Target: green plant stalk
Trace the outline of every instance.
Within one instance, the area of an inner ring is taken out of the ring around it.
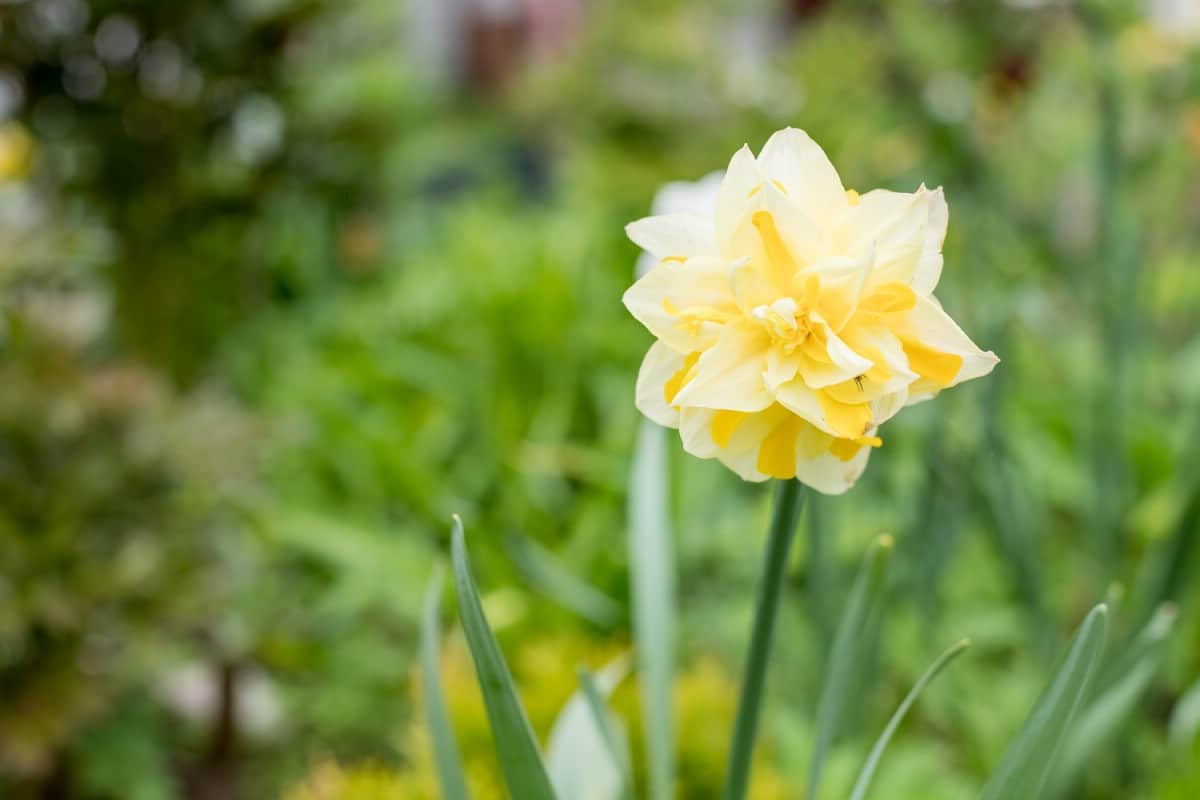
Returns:
[[[803,505],[804,487],[797,480],[779,481],[776,493],[774,513],[767,542],[764,570],[759,587],[751,639],[747,655],[738,709],[729,752],[726,780],[722,796],[723,800],[744,800],[748,786],[751,762],[767,665],[773,640],[776,617],[782,593],[788,555],[795,535],[799,513]]]

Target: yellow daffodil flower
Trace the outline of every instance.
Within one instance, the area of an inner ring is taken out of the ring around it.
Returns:
[[[625,307],[658,338],[644,359],[637,382],[636,405],[650,419],[680,431],[685,450],[702,458],[717,458],[747,480],[794,477],[823,493],[844,493],[862,473],[871,449],[881,444],[876,428],[904,407],[964,381],[989,373],[999,359],[977,348],[931,295],[940,277],[948,211],[941,189],[904,193],[876,190],[861,195],[845,188],[823,150],[802,131],[790,128],[774,133],[756,158],[746,146],[734,155],[720,185],[712,214],[667,213],[638,220],[627,227],[628,236],[657,261],[624,295]]]

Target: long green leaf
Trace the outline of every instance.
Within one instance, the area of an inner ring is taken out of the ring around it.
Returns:
[[[1063,661],[983,789],[981,800],[1012,800],[1018,798],[1033,800],[1041,796],[1059,751],[1097,667],[1104,647],[1108,618],[1107,606],[1101,604],[1092,609],[1080,627]]]
[[[511,796],[524,800],[555,800],[555,796],[541,759],[534,733],[518,697],[511,674],[486,619],[471,573],[461,518],[455,516],[452,540],[452,550],[455,580],[463,626],[485,703],[501,767]]]
[[[881,607],[888,558],[893,546],[892,537],[884,535],[879,537],[870,549],[859,571],[835,634],[825,675],[825,681],[818,704],[816,734],[810,768],[807,798],[813,800],[817,797],[824,761],[829,748],[839,731],[846,702],[854,686],[854,678],[861,673],[862,661],[868,645],[867,635],[871,619]]]
[[[427,719],[431,735],[435,762],[443,797],[447,800],[468,800],[469,794],[465,781],[463,768],[447,710],[440,678],[439,638],[440,634],[440,604],[444,575],[442,567],[437,565],[426,592],[421,635],[421,658],[423,693]]]
[[[628,548],[632,617],[648,769],[648,797],[652,800],[671,800],[674,796],[674,719],[671,696],[675,654],[675,570],[668,509],[668,470],[665,430],[650,421],[642,421],[634,454],[629,489],[629,531]]]
[[[913,686],[894,713],[870,752],[854,786],[850,800],[864,800],[879,763],[892,737],[913,704],[928,684],[947,666],[969,646],[969,640],[964,639],[954,645],[937,658]]]
[[[1132,643],[1101,677],[1107,677],[1097,695],[1079,714],[1052,772],[1050,797],[1063,797],[1085,769],[1091,758],[1116,739],[1124,723],[1131,715],[1160,667],[1176,614],[1174,605],[1161,607],[1134,639]]]

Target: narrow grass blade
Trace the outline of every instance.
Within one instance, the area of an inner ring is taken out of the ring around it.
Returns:
[[[1085,769],[1091,758],[1114,742],[1152,681],[1161,664],[1176,615],[1175,606],[1163,606],[1138,634],[1131,645],[1102,675],[1101,689],[1094,698],[1079,714],[1053,768],[1049,797],[1064,797]]]
[[[674,796],[674,717],[671,699],[675,654],[675,569],[668,509],[668,470],[665,430],[651,422],[643,421],[640,428],[632,466],[629,490],[629,532],[628,547],[632,616],[648,770],[648,800],[671,800]]]
[[[1041,795],[1062,744],[1070,730],[1081,700],[1085,696],[1103,651],[1108,621],[1107,607],[1102,604],[1092,609],[1080,627],[1062,663],[992,774],[981,795],[982,800],[1011,800],[1018,797],[1035,800]]]
[[[892,537],[884,535],[878,538],[867,554],[857,576],[835,634],[817,710],[817,728],[810,768],[807,797],[812,800],[817,797],[825,757],[840,728],[844,709],[867,646],[867,634],[871,619],[881,607],[886,574],[886,568],[893,545]]]
[[[964,639],[954,645],[938,657],[914,685],[894,713],[870,752],[853,788],[850,800],[864,800],[882,756],[895,732],[911,707],[926,687],[940,672],[969,647],[969,640]]]
[[[592,800],[619,800],[630,785],[628,742],[624,729],[607,709],[603,718],[596,716],[581,678],[581,684],[564,705],[555,722],[548,739],[545,762],[553,788],[561,799],[588,798]],[[591,684],[602,707],[610,694],[630,672],[631,659],[623,655],[608,664],[593,676],[589,673]]]
[[[550,552],[529,538],[515,535],[506,539],[506,548],[513,561],[529,580],[560,604],[600,627],[611,628],[621,619],[622,607],[601,591],[575,575]]]
[[[1200,480],[1192,488],[1175,524],[1170,540],[1159,549],[1154,561],[1152,571],[1142,586],[1143,620],[1149,618],[1156,609],[1166,602],[1178,602],[1183,591],[1187,586],[1196,551],[1200,544]]]
[[[423,697],[431,736],[436,767],[443,798],[447,800],[468,800],[469,794],[465,781],[463,768],[446,706],[440,678],[439,638],[440,634],[440,604],[444,575],[442,567],[437,565],[426,592],[421,633],[421,662]]]
[[[606,702],[590,671],[581,667],[579,673],[581,688],[596,727],[613,762],[620,770],[621,784],[619,795],[624,800],[633,800],[631,766],[629,762],[627,749],[623,747]]]
[[[517,694],[510,672],[486,619],[471,573],[461,519],[455,516],[452,540],[452,551],[456,586],[463,626],[485,703],[499,760],[510,794],[523,800],[555,800],[555,796],[541,759],[534,734]]]

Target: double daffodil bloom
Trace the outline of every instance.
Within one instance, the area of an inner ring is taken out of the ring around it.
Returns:
[[[876,428],[904,407],[964,381],[989,373],[999,359],[977,348],[931,295],[940,277],[948,211],[941,189],[901,193],[877,190],[862,194],[846,189],[824,152],[802,131],[789,128],[773,134],[757,158],[745,146],[733,156],[718,191],[713,214],[664,213],[628,225],[628,236],[657,261],[624,295],[625,306],[657,339],[645,357],[637,381],[636,406],[655,422],[679,429],[685,449],[698,457],[717,458],[747,480],[794,477],[823,493],[844,493],[863,472],[871,449],[881,444]]]

